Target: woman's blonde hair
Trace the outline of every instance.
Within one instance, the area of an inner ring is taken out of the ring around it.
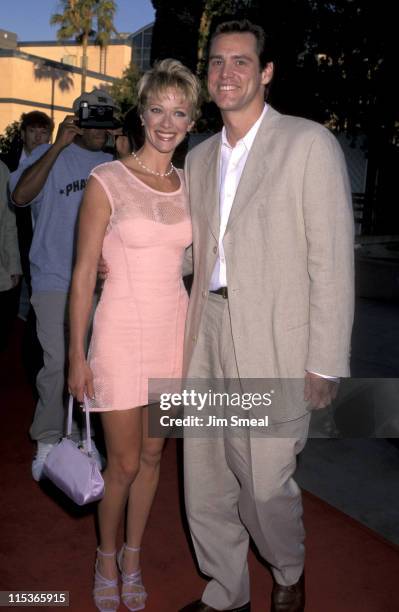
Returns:
[[[157,62],[152,69],[148,70],[141,78],[138,84],[138,109],[141,115],[147,107],[149,95],[164,93],[167,89],[176,89],[181,91],[191,107],[191,119],[196,120],[199,116],[199,103],[201,87],[198,79],[190,70],[179,61],[174,59],[169,58]]]

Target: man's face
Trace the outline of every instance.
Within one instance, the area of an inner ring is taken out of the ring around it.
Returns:
[[[273,74],[273,64],[269,63],[261,72],[256,47],[256,38],[252,33],[246,32],[244,33],[230,33],[217,35],[211,45],[208,69],[208,89],[211,97],[221,111],[246,111],[263,106],[265,85],[270,82]]]
[[[107,130],[103,129],[91,128],[82,128],[82,135],[78,138],[79,142],[77,142],[81,147],[91,151],[99,151],[103,149],[106,143],[108,134]]]
[[[51,137],[51,132],[49,128],[41,126],[35,125],[28,126],[23,130],[21,130],[21,136],[24,146],[26,153],[30,154],[37,146],[41,144],[45,144],[49,142]]]

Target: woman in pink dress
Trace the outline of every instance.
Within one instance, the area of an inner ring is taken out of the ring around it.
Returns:
[[[175,149],[191,128],[196,115],[200,88],[196,77],[178,61],[169,59],[161,62],[142,77],[138,87],[139,109],[145,135],[144,147],[128,157],[96,167],[92,172],[86,188],[80,215],[77,259],[72,282],[70,312],[71,325],[69,389],[80,402],[86,393],[92,410],[100,412],[107,451],[107,466],[104,472],[105,494],[98,507],[100,541],[97,551],[94,592],[95,605],[101,610],[117,610],[119,603],[117,565],[122,573],[122,599],[128,610],[139,610],[145,607],[146,592],[142,583],[139,562],[141,540],[157,486],[163,439],[148,438],[148,379],[178,379],[181,375],[184,326],[188,299],[182,280],[182,264],[185,250],[191,243],[191,227],[187,199],[182,172],[175,169],[171,161]],[[109,271],[94,319],[92,340],[86,361],[84,343],[97,273],[97,265],[102,252]],[[117,531],[126,509],[126,541],[116,556]]]

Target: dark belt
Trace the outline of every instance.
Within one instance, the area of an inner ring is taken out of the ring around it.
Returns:
[[[221,287],[218,289],[214,290],[210,290],[210,293],[221,295],[224,299],[228,299],[228,288],[226,287]]]

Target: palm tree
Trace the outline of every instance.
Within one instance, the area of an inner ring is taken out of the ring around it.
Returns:
[[[50,19],[51,24],[60,26],[57,32],[57,38],[60,40],[70,39],[74,37],[82,46],[82,68],[81,91],[83,93],[86,87],[87,63],[87,50],[89,39],[94,38],[95,43],[100,45],[102,48],[106,48],[112,33],[116,33],[113,23],[114,16],[116,11],[116,3],[112,0],[61,0],[62,12],[53,14]]]
[[[56,82],[59,88],[62,92],[70,90],[73,85],[73,80],[69,71],[65,70],[61,70],[54,65],[55,63],[50,60],[46,60],[40,59],[34,63],[34,75],[36,80],[51,80],[51,119],[54,120],[55,89]]]

